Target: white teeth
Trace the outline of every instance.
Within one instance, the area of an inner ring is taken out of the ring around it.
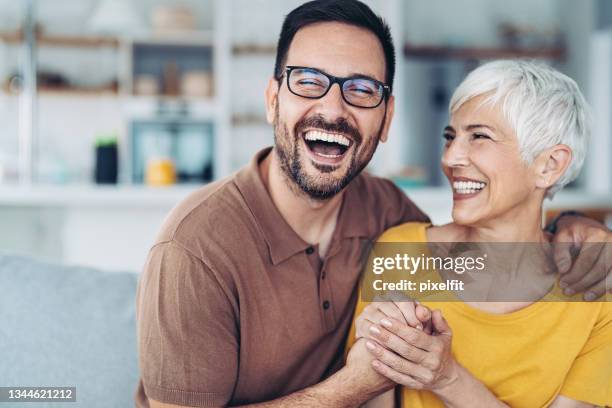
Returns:
[[[452,185],[456,192],[460,194],[471,194],[481,190],[486,186],[486,183],[474,181],[456,181],[452,183]]]
[[[350,144],[350,140],[344,136],[339,134],[333,134],[320,131],[310,131],[305,134],[305,140],[312,141],[320,140],[328,142],[335,143],[348,147]]]

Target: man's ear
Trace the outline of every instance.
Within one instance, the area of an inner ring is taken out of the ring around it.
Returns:
[[[265,100],[266,114],[266,119],[269,124],[273,124],[275,118],[276,106],[278,100],[279,82],[275,78],[271,77],[268,82],[267,86],[264,93]]]
[[[557,182],[567,169],[572,159],[572,151],[567,145],[559,144],[550,148],[539,154],[535,161],[536,179],[536,187],[543,189],[547,189]]]
[[[386,107],[386,111],[382,131],[380,135],[380,142],[385,143],[388,139],[388,134],[394,113],[395,109],[395,99],[393,95],[390,95],[388,99]]]

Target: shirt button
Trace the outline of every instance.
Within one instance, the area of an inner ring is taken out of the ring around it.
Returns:
[[[325,310],[329,309],[330,305],[330,302],[326,300],[326,301],[323,302],[323,307]]]
[[[310,246],[306,249],[306,253],[309,255],[313,254],[314,252],[314,248],[311,246]]]
[[[326,277],[326,274],[324,270],[321,274],[321,278],[323,281]]]

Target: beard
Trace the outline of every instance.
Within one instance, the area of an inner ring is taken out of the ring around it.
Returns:
[[[300,120],[295,126],[291,134],[286,124],[279,119],[279,104],[277,103],[275,108],[274,131],[275,150],[287,182],[290,188],[295,191],[297,186],[299,190],[312,199],[320,201],[328,200],[344,189],[369,163],[378,145],[384,122],[383,118],[376,134],[365,140],[357,129],[351,126],[345,118],[339,118],[334,122],[328,122],[320,115],[311,116]],[[344,174],[335,177],[332,173],[339,167],[311,162],[314,168],[318,170],[318,174],[307,174],[303,167],[303,161],[307,160],[300,146],[301,133],[307,128],[312,129],[318,129],[329,132],[349,135],[353,141],[349,164]]]

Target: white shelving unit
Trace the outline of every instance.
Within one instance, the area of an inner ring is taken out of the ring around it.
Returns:
[[[284,15],[303,1],[299,0],[213,0],[197,4],[212,15],[212,24],[186,39],[176,35],[140,37],[103,43],[119,50],[119,91],[95,91],[43,92],[40,106],[46,110],[43,120],[57,133],[73,131],[58,142],[74,147],[71,159],[82,159],[83,151],[93,145],[83,134],[89,121],[99,127],[106,123],[118,124],[155,115],[161,101],[167,109],[179,109],[186,104],[191,116],[214,123],[216,178],[225,177],[247,162],[257,149],[273,143],[273,130],[264,120],[264,88],[273,71],[275,46]],[[105,268],[139,270],[157,230],[170,209],[198,186],[188,185],[157,189],[136,185],[104,187],[90,185],[56,186],[35,185],[28,187],[0,185],[0,224],[6,232],[0,235],[0,249],[42,256],[63,262],[92,265]],[[421,0],[378,0],[366,2],[388,21],[392,29],[397,53],[397,65],[394,92],[396,96],[396,111],[389,142],[379,147],[370,170],[387,176],[426,154],[430,145],[440,138],[436,129],[414,126],[415,106],[426,102],[427,92],[415,88],[413,74],[423,74],[404,56],[406,35],[406,6],[418,4]],[[130,49],[133,42],[172,45],[204,45],[212,47],[213,96],[209,98],[191,98],[132,96]],[[438,223],[449,221],[451,202],[448,189],[441,187],[406,190],[408,195]],[[612,207],[612,196],[609,189],[595,194],[582,191],[564,191],[551,203],[546,208],[567,208]],[[441,48],[411,47],[408,58],[429,53],[439,55],[450,51]],[[81,108],[100,115],[95,121],[71,113]],[[15,112],[16,98],[0,96],[0,102],[8,106],[7,112]],[[96,41],[90,39],[76,43],[91,48]],[[125,146],[127,129],[118,128]],[[604,168],[602,164],[591,164],[595,169]],[[69,112],[71,116],[59,117],[62,112]],[[440,6],[442,0],[431,0]],[[71,39],[55,37],[63,42]]]
[[[50,89],[38,88],[37,96],[50,94],[63,96],[67,99],[73,99],[78,107],[78,100],[84,97],[93,98],[97,96],[116,96],[116,102],[121,115],[116,119],[126,124],[135,119],[154,119],[161,109],[171,112],[182,110],[181,114],[189,120],[200,120],[212,123],[214,131],[214,178],[226,177],[231,172],[230,123],[231,117],[227,92],[230,82],[230,14],[231,6],[226,1],[215,0],[199,3],[203,7],[207,8],[207,13],[214,13],[213,26],[199,31],[159,33],[120,38],[102,36],[61,34],[63,35],[43,34],[37,35],[37,49],[42,52],[49,48],[61,50],[71,50],[71,57],[79,60],[78,53],[88,49],[90,54],[99,48],[112,49],[116,54],[116,72],[108,73],[118,78],[118,88],[96,87],[85,88],[65,87]],[[206,97],[176,96],[135,96],[133,90],[133,51],[135,46],[186,47],[191,46],[211,49],[212,67],[213,94],[210,98]],[[0,43],[4,54],[10,49],[17,49],[23,42],[22,34],[15,32],[0,32]],[[122,154],[127,159],[126,151],[128,127],[124,126],[119,130]],[[122,169],[129,169],[126,160],[122,160]],[[122,174],[121,180],[126,181],[130,178],[127,174]],[[15,68],[3,67],[5,74]],[[58,61],[56,65],[62,68],[62,61]],[[72,66],[65,66],[67,72]],[[107,66],[99,66],[103,71]],[[10,94],[6,100],[10,102]]]

